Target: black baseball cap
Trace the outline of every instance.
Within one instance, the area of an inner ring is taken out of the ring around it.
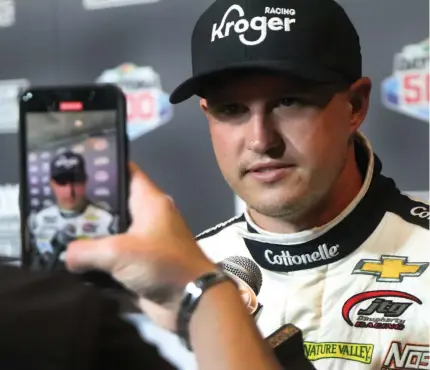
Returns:
[[[314,82],[348,85],[362,77],[362,63],[360,41],[355,28],[343,8],[334,0],[236,0],[216,0],[203,14],[196,23],[192,36],[192,60],[193,76],[175,89],[169,98],[172,104],[180,103],[194,95],[203,96],[203,88],[208,79],[224,72],[253,69],[288,73]]]
[[[87,180],[86,167],[84,158],[80,154],[69,151],[66,151],[54,157],[51,163],[51,178],[56,182],[60,184],[83,182]]]

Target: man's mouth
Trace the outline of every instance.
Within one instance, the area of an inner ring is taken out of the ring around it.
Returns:
[[[280,163],[272,162],[265,163],[261,163],[255,164],[251,166],[247,169],[246,173],[251,175],[252,177],[261,182],[275,182],[280,180],[289,174],[295,166],[291,164]]]
[[[261,163],[255,164],[249,167],[247,171],[248,172],[260,172],[271,171],[279,169],[288,168],[294,166],[290,164],[271,162],[267,162],[269,163]]]

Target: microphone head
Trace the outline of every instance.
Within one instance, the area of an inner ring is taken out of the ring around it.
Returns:
[[[250,259],[246,257],[238,256],[231,256],[218,263],[218,264],[223,270],[237,277],[249,285],[249,286],[254,292],[257,296],[259,294],[262,284],[262,274],[260,269],[256,263]]]
[[[63,247],[66,247],[68,244],[76,239],[76,228],[75,226],[71,224],[67,224],[60,230],[57,233],[54,237],[59,244]]]
[[[62,231],[67,235],[72,237],[76,236],[76,227],[72,224],[67,224],[63,229]]]

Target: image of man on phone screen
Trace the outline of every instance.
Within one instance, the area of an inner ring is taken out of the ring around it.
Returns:
[[[117,233],[118,218],[104,207],[95,204],[87,197],[87,182],[88,178],[84,157],[77,153],[68,151],[55,156],[51,162],[50,169],[50,186],[55,198],[55,204],[43,209],[29,217],[29,227],[35,255],[33,267],[43,269],[63,268],[62,260],[68,244],[72,241],[78,239],[99,237]]]

